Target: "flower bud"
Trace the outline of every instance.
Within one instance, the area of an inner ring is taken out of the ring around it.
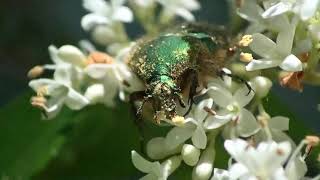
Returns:
[[[165,157],[167,155],[165,145],[165,138],[161,137],[157,137],[152,139],[147,143],[146,150],[146,152],[148,156],[152,159],[161,159]]]
[[[105,26],[96,26],[93,31],[92,34],[92,38],[93,38],[95,42],[99,43],[101,45],[108,45],[112,43],[117,42],[119,38],[116,34],[112,28]]]
[[[214,149],[213,149],[209,147],[209,148],[205,150],[202,154],[200,159],[197,165],[194,167],[192,175],[192,179],[195,180],[208,180],[210,177],[212,173],[213,169],[213,162],[215,157],[215,153]]]
[[[181,151],[181,146],[179,146],[171,150],[168,149],[165,142],[165,138],[163,137],[157,137],[152,139],[147,143],[146,148],[146,152],[148,156],[152,159],[158,160],[161,159],[165,158],[165,157],[170,155],[175,154]]]
[[[175,171],[181,164],[181,160],[182,160],[180,156],[174,156],[172,157],[171,157],[162,163],[161,164],[163,171],[164,176],[165,174],[165,179]]]
[[[91,104],[95,104],[99,102],[101,102],[101,100],[104,96],[105,94],[105,90],[103,85],[101,84],[95,84],[90,86],[89,86],[86,91],[84,95],[90,102]]]
[[[64,45],[58,49],[58,56],[64,61],[73,65],[79,66],[82,67],[85,65],[86,58],[84,54],[76,47],[71,45]]]
[[[272,81],[269,79],[265,77],[261,76],[258,76],[252,79],[251,80],[254,91],[255,89],[256,95],[260,98],[264,98],[269,92],[272,86]]]
[[[192,145],[186,144],[184,145],[183,145],[181,154],[182,156],[182,158],[187,165],[191,166],[195,166],[199,160],[200,154],[200,150],[194,146]]]

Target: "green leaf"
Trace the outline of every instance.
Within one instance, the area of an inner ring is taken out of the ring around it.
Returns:
[[[63,111],[59,117],[53,120],[47,121],[41,120],[39,111],[31,106],[29,102],[32,93],[26,93],[26,94],[16,99],[11,103],[0,109],[0,118],[1,116],[0,125],[1,129],[0,134],[0,140],[1,144],[0,153],[0,175],[11,177],[27,178],[44,167],[50,159],[56,155],[64,141],[64,136],[58,132],[66,125],[72,114],[67,110]]]

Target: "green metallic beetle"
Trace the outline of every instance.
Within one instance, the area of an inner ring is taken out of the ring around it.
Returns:
[[[150,102],[154,110],[154,119],[158,124],[162,118],[171,119],[177,115],[176,109],[178,101],[182,107],[186,108],[187,104],[183,100],[183,96],[188,96],[188,103],[189,111],[198,87],[200,86],[205,87],[207,77],[213,77],[221,74],[221,70],[224,65],[228,55],[229,47],[229,42],[226,31],[221,27],[210,28],[201,25],[187,24],[180,26],[179,30],[172,33],[168,33],[146,41],[139,43],[132,52],[128,62],[129,67],[143,80],[146,86],[146,90],[142,92],[136,92],[131,95],[131,101],[141,100],[142,104],[137,111],[137,115],[141,115],[143,107],[146,102]]]

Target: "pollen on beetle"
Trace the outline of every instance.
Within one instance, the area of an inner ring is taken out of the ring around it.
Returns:
[[[38,65],[36,66],[35,66],[29,70],[28,75],[27,73],[28,78],[33,79],[38,77],[42,75],[44,71],[44,70],[43,66]]]
[[[316,136],[306,136],[305,139],[308,145],[312,146],[316,146],[319,145],[320,141],[320,138]]]
[[[240,55],[240,61],[247,63],[251,62],[253,59],[253,57],[251,53],[245,53],[241,52]]]
[[[179,126],[184,124],[185,122],[185,118],[181,116],[176,116],[172,118],[172,122],[176,125]]]
[[[246,47],[250,45],[249,44],[253,41],[252,35],[244,35],[240,41],[239,41],[238,45],[242,47]]]
[[[95,51],[97,52],[94,52],[90,53],[87,59],[86,64],[86,65],[95,64],[112,64],[114,61],[114,59],[109,55],[105,53],[99,52]]]

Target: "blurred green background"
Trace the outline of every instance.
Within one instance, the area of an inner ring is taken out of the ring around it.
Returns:
[[[0,179],[8,177],[14,179],[136,179],[142,175],[131,165],[130,152],[133,149],[139,150],[139,143],[137,130],[132,121],[132,116],[127,105],[119,103],[119,107],[111,110],[101,106],[89,107],[80,112],[76,112],[65,109],[56,119],[49,121],[41,121],[40,112],[29,105],[29,98],[33,94],[27,85],[28,81],[26,75],[29,69],[35,65],[40,64],[50,63],[47,48],[51,43],[57,46],[68,44],[76,45],[80,39],[88,38],[88,34],[83,31],[80,26],[81,17],[87,12],[81,7],[82,0],[57,0],[53,1],[35,0],[22,1],[16,0],[1,0],[0,5],[0,126]],[[273,90],[273,95],[267,99],[266,104],[273,104],[267,107],[273,115],[282,115],[291,117],[291,130],[296,140],[301,139],[306,134],[320,132],[319,113],[316,109],[316,105],[320,102],[320,93],[319,88],[311,87],[306,87],[303,94],[298,93],[275,86]],[[201,0],[203,9],[195,13],[198,20],[219,24],[225,24],[229,21],[227,3],[221,0]],[[140,28],[134,24],[128,24],[128,33],[133,37],[138,37],[141,33]],[[150,127],[147,134],[163,134],[164,128],[158,128]],[[178,173],[172,179],[186,179],[181,176],[188,177],[186,173]],[[222,166],[226,159],[225,155],[218,158],[218,166]],[[315,162],[311,162],[313,168],[309,173],[317,172]],[[216,147],[222,149],[221,144]]]

